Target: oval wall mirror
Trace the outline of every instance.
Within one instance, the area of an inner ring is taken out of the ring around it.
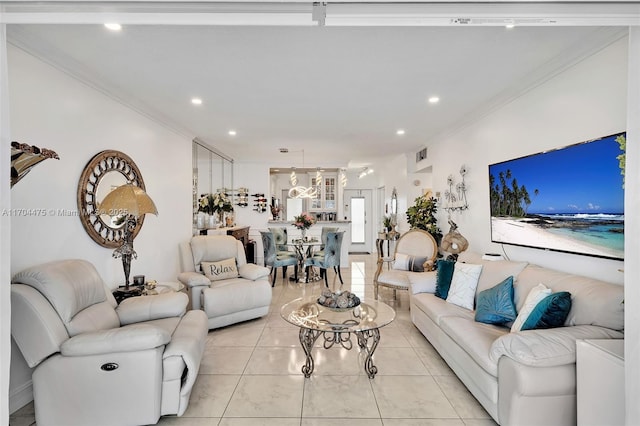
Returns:
[[[391,214],[392,222],[395,226],[397,223],[397,192],[395,186],[392,191],[391,200]]]
[[[77,191],[77,202],[80,220],[85,230],[94,241],[105,248],[116,248],[120,246],[124,237],[123,224],[119,222],[120,217],[96,214],[99,204],[110,191],[129,182],[144,190],[145,186],[140,172],[134,161],[124,153],[114,150],[105,150],[95,155],[86,165],[80,178]],[[140,232],[144,219],[144,214],[138,219],[133,235],[133,239]]]

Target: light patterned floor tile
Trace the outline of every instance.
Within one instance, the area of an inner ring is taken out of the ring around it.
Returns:
[[[301,368],[304,363],[305,357],[301,348],[285,347],[271,347],[266,350],[256,350],[250,359],[245,370],[245,374],[260,375],[272,375],[276,374],[287,375],[302,375]]]
[[[315,376],[305,381],[302,417],[331,417],[362,418],[379,417],[374,395],[369,380],[366,376]]]
[[[199,374],[234,374],[239,375],[243,373],[251,356],[254,351],[253,347],[210,346],[209,346],[205,349],[200,365]]]
[[[378,368],[378,375],[430,375],[430,373],[417,355],[414,349],[410,347],[406,348],[393,348],[379,347],[375,352],[373,357],[374,363]]]
[[[383,424],[381,419],[377,418],[360,419],[356,418],[303,418],[300,426],[382,426]]]
[[[428,376],[390,376],[378,375],[372,382],[373,390],[382,418],[459,418],[456,412],[432,377]]]
[[[490,419],[491,417],[457,377],[453,375],[447,376],[434,376],[434,378],[458,414],[463,419]]]
[[[301,417],[304,380],[303,376],[283,375],[266,376],[262,375],[243,375],[223,417]]]
[[[189,405],[183,417],[222,417],[224,411],[232,396],[241,377],[240,375],[214,375],[204,374],[198,376],[191,394]]]

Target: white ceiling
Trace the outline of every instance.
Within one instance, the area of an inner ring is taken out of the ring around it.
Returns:
[[[361,167],[383,157],[416,150],[437,142],[439,137],[487,113],[624,34],[624,29],[593,27],[406,27],[323,27],[125,25],[119,33],[112,32],[99,25],[20,25],[7,25],[8,41],[37,55],[81,79],[191,137],[196,137],[237,160],[284,162],[301,162],[300,150],[305,149],[306,166]],[[433,106],[426,99],[435,94],[442,100]],[[194,107],[189,99],[200,97],[204,104]],[[281,146],[290,149],[290,154],[278,153]],[[396,136],[397,128],[407,131],[404,136]],[[231,128],[238,132],[233,137],[226,134]]]

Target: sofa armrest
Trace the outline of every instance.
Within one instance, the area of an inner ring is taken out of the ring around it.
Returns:
[[[501,356],[506,356],[524,365],[536,367],[548,367],[576,363],[576,339],[601,339],[624,338],[623,334],[617,331],[601,327],[588,325],[580,325],[547,329],[529,330],[510,333],[504,335],[495,340],[491,346],[489,355],[491,360],[497,363]]]
[[[180,317],[185,314],[188,302],[188,297],[185,293],[173,292],[155,295],[135,297],[126,299],[116,308],[116,312],[120,320],[121,325],[131,324],[140,322],[172,317]]]
[[[269,268],[251,263],[246,263],[248,264],[241,265],[238,272],[240,277],[254,281],[258,279],[268,277],[270,272]]]
[[[183,284],[191,288],[198,286],[207,286],[207,287],[211,285],[211,281],[204,275],[200,273],[196,272],[183,272],[178,275],[178,280]]]
[[[166,345],[171,339],[169,332],[159,327],[148,324],[138,324],[132,326],[98,331],[79,334],[65,341],[61,346],[61,354],[64,356],[85,356],[121,352],[132,352],[155,348],[159,346]]]

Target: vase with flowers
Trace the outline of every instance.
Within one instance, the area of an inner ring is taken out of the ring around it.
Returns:
[[[310,228],[315,222],[315,218],[307,212],[304,212],[299,215],[294,217],[294,221],[293,226],[300,230],[302,235],[302,239],[306,241],[306,230]]]
[[[199,204],[198,211],[206,214],[218,216],[218,222],[224,226],[224,212],[233,212],[233,205],[230,198],[223,192],[218,192],[214,194],[202,194],[199,200]]]

